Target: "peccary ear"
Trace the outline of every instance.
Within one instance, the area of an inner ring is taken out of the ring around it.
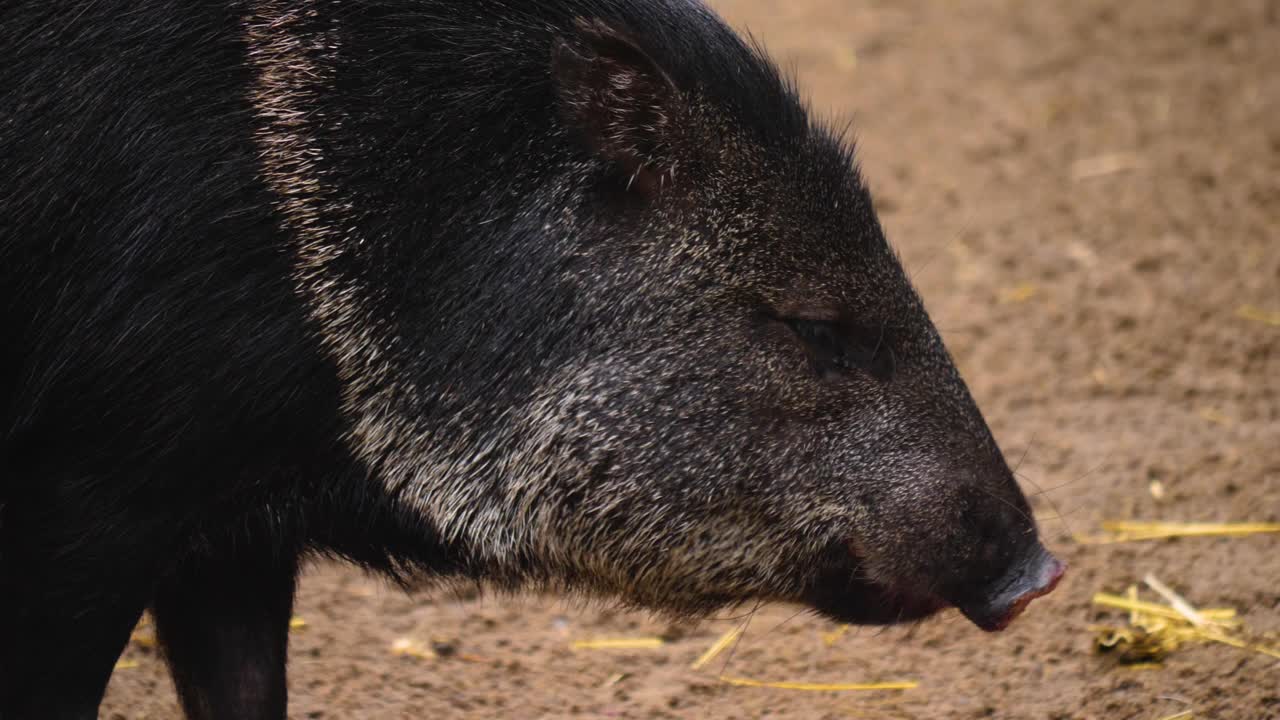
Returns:
[[[652,195],[673,181],[675,165],[669,144],[679,92],[667,74],[628,36],[601,22],[580,19],[576,23],[578,35],[556,41],[552,55],[552,77],[563,117],[595,154],[614,165],[623,177],[629,191]]]

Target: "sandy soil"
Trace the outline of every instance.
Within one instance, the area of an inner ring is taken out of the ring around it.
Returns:
[[[410,598],[346,567],[317,566],[304,578],[292,646],[291,715],[297,718],[1065,718],[1156,719],[1193,709],[1196,718],[1280,718],[1280,660],[1223,646],[1186,646],[1156,669],[1134,670],[1092,652],[1088,625],[1103,616],[1089,604],[1094,591],[1118,591],[1152,571],[1199,605],[1233,605],[1256,630],[1280,631],[1280,538],[1188,539],[1108,546],[1074,544],[1071,533],[1092,533],[1105,518],[1280,521],[1280,326],[1240,315],[1243,304],[1280,313],[1280,2],[1026,2],[1018,0],[719,0],[718,7],[735,25],[749,27],[799,76],[815,107],[833,117],[856,119],[862,160],[891,238],[905,258],[1004,449],[1020,466],[1049,542],[1073,567],[1062,587],[1001,636],[985,635],[952,613],[911,628],[852,631],[828,646],[821,638],[833,626],[784,607],[760,609],[735,652],[699,674],[687,666],[721,633],[744,619],[723,617],[692,628],[670,628],[645,616],[542,599],[463,599],[427,593]],[[172,688],[154,650],[135,643],[113,680],[102,715],[108,718],[177,718]],[[917,679],[917,690],[882,693],[808,692],[726,686],[713,677],[722,670],[733,676],[836,682]],[[677,637],[657,650],[574,651],[573,639],[671,632]],[[393,655],[388,646],[403,636],[453,652],[437,659]],[[1148,489],[1153,480],[1167,489],[1161,502]]]

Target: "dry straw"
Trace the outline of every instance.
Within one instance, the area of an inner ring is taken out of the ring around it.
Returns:
[[[1154,521],[1107,521],[1101,525],[1106,534],[1094,536],[1077,536],[1075,541],[1085,544],[1096,545],[1182,537],[1225,536],[1241,536],[1259,534],[1280,533],[1280,523],[1189,523]]]
[[[725,683],[738,686],[782,689],[808,691],[863,691],[886,690],[906,690],[918,688],[919,683],[914,681],[871,683],[822,683],[783,681],[764,681],[738,677],[721,676],[719,680]]]
[[[639,649],[656,649],[662,647],[666,642],[660,637],[631,637],[627,638],[601,638],[575,641],[571,646],[575,649],[587,649],[591,650],[612,649],[634,650]]]
[[[1121,661],[1133,667],[1157,666],[1169,653],[1188,643],[1197,642],[1213,642],[1280,658],[1280,645],[1252,636],[1233,608],[1214,608],[1198,609],[1167,585],[1149,573],[1144,579],[1145,584],[1169,603],[1165,605],[1137,600],[1137,586],[1131,586],[1125,596],[1102,593],[1094,594],[1094,605],[1129,611],[1128,626],[1094,625],[1089,628],[1096,633],[1095,642],[1099,651],[1117,653]]]
[[[695,662],[691,664],[690,668],[694,670],[699,670],[732,644],[740,637],[742,630],[738,627],[734,627],[727,631],[700,656]]]

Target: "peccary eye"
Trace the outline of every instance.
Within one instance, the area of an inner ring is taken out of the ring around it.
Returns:
[[[846,375],[852,372],[864,372],[881,381],[891,381],[895,371],[896,360],[890,342],[889,330],[885,328],[870,329],[853,327],[833,321],[791,318],[783,320],[803,344],[816,370],[823,376]]]

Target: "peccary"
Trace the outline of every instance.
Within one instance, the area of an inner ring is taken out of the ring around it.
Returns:
[[[338,556],[405,581],[429,578],[602,596],[682,616],[753,600],[799,602],[842,622],[892,624],[954,605],[983,629],[1001,629],[1030,599],[1053,589],[1064,567],[1041,547],[1028,505],[880,227],[846,141],[810,116],[776,66],[702,5],[684,0],[363,0],[229,0],[219,3],[144,0],[129,4],[27,0],[0,10],[0,497],[0,714],[4,719],[93,717],[116,659],[141,613],[150,608],[185,711],[192,718],[284,718],[287,623],[301,558]]]

